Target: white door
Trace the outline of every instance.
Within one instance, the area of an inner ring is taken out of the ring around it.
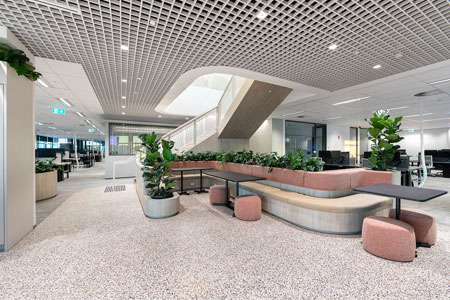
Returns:
[[[5,181],[4,157],[4,146],[5,130],[4,132],[5,124],[5,104],[4,85],[0,82],[0,251],[4,250],[5,238],[5,196],[6,198],[5,185],[4,179]]]

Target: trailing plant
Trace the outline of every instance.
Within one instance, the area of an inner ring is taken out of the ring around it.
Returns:
[[[17,75],[26,77],[32,81],[36,81],[41,75],[40,73],[35,71],[35,67],[31,64],[29,59],[22,50],[13,48],[9,45],[5,43],[0,43],[0,61],[5,61],[16,71]]]
[[[53,160],[36,160],[35,163],[35,173],[42,173],[51,172],[55,170],[58,170],[59,168],[53,164]]]
[[[169,174],[169,168],[176,159],[176,155],[171,152],[174,145],[173,141],[160,140],[154,132],[151,134],[142,134],[138,137],[142,140],[142,145],[145,149],[145,151],[140,151],[146,154],[142,162],[144,166],[142,169],[143,173],[143,179],[147,182],[146,186],[149,190],[149,194],[152,198],[161,199],[173,197],[173,193],[172,191],[175,186],[175,181],[174,176]]]
[[[388,110],[379,110],[374,113],[373,117],[369,119],[364,119],[372,126],[369,130],[369,140],[373,143],[371,147],[372,151],[369,162],[373,170],[383,171],[387,170],[387,165],[394,157],[395,151],[401,147],[393,144],[400,142],[403,138],[399,136],[402,117],[401,116],[391,119]]]

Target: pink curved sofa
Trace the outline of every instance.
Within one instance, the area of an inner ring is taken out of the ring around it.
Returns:
[[[224,171],[231,171],[256,176],[267,178],[267,180],[316,190],[331,191],[350,190],[357,187],[365,186],[382,183],[392,184],[393,180],[392,172],[373,171],[360,168],[317,172],[310,172],[299,170],[293,170],[277,168],[273,168],[272,172],[268,173],[269,167],[231,163],[223,163],[216,161],[188,161],[184,162],[174,162],[170,168],[195,167],[210,167],[217,170]]]

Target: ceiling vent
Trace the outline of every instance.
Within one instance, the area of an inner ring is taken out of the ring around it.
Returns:
[[[443,92],[439,90],[430,90],[432,91],[427,91],[418,93],[413,96],[417,97],[421,97],[432,96],[436,95],[443,94]]]

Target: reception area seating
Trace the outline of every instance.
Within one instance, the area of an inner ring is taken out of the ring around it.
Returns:
[[[246,221],[258,221],[261,217],[261,200],[259,196],[251,195],[249,196],[240,196],[235,199],[235,205],[234,209],[236,218]]]
[[[431,246],[435,244],[437,236],[436,221],[434,216],[427,212],[411,208],[407,209],[401,209],[400,220],[412,226],[414,230],[417,243],[424,244]],[[395,209],[391,209],[389,215],[390,218],[396,218],[396,213]]]
[[[363,195],[353,194],[352,189],[356,187],[381,183],[391,183],[397,180],[395,173],[374,171],[359,168],[318,172],[312,172],[275,168],[270,172],[268,167],[233,163],[226,163],[215,161],[184,161],[173,163],[172,168],[203,167],[209,167],[221,171],[228,171],[267,178],[267,180],[240,183],[240,195],[250,196],[257,195],[261,200],[261,209],[266,212],[297,225],[312,230],[326,233],[341,234],[353,234],[361,232],[364,217],[373,215],[387,216],[392,206],[392,198],[373,195]],[[221,202],[216,185],[223,185],[223,180],[204,174],[203,187],[210,187],[210,199],[211,203]],[[184,172],[184,184],[191,189],[199,188],[199,175],[195,172]],[[231,197],[235,196],[235,185],[230,183]]]
[[[209,187],[209,195],[210,203],[214,205],[225,205],[227,201],[226,198],[226,189],[225,185],[214,185]]]
[[[414,230],[412,226],[402,221],[386,217],[375,216],[365,217],[362,229],[362,236],[363,246],[366,251],[374,255],[387,259],[396,261],[407,262],[414,260],[416,246],[416,242]]]

